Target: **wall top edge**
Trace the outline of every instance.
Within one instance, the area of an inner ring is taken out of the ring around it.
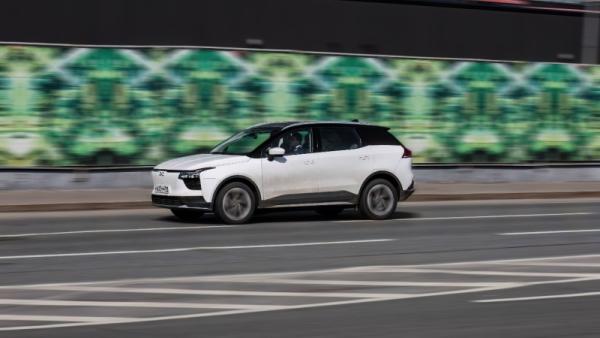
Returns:
[[[432,163],[413,164],[413,168],[418,169],[528,169],[551,168],[582,168],[587,167],[600,168],[600,161],[596,162],[566,162],[544,163],[459,163],[436,164]],[[0,167],[0,172],[20,172],[24,173],[29,172],[73,172],[77,173],[94,172],[132,172],[152,170],[154,166],[146,165],[138,166],[81,166],[49,167]]]
[[[226,51],[263,52],[280,53],[288,53],[327,56],[347,56],[356,57],[379,58],[415,59],[422,60],[449,61],[480,62],[521,64],[530,63],[540,63],[569,65],[592,66],[597,66],[593,64],[570,62],[507,60],[471,58],[433,57],[414,56],[408,55],[384,54],[355,53],[337,52],[327,52],[292,49],[256,48],[217,46],[187,45],[131,45],[125,44],[121,45],[99,44],[83,44],[61,43],[28,42],[8,41],[0,41],[0,47],[5,46],[20,46],[43,47],[76,48],[120,48],[131,49],[152,48],[175,49],[200,49]]]

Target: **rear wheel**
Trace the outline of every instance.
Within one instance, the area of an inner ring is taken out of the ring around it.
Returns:
[[[385,219],[390,217],[395,212],[398,201],[397,193],[395,187],[388,181],[384,179],[374,179],[366,185],[360,197],[359,208],[360,212],[365,216],[371,219]]]
[[[326,217],[333,217],[338,215],[346,208],[342,206],[322,206],[315,209],[315,211],[319,214]]]
[[[246,223],[252,216],[254,212],[256,204],[256,200],[253,192],[246,184],[239,182],[233,182],[228,184],[219,191],[215,200],[215,206],[214,210],[217,217],[227,224],[239,224]]]
[[[178,218],[182,220],[189,221],[193,221],[199,219],[204,213],[205,212],[201,210],[189,209],[179,209],[173,208],[175,209],[171,209],[171,212]]]

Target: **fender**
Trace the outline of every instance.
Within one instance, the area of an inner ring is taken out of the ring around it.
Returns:
[[[214,204],[216,196],[222,187],[229,183],[233,181],[241,181],[245,183],[250,183],[250,187],[253,191],[257,200],[256,201],[256,205],[260,204],[261,200],[261,193],[258,187],[254,181],[246,176],[240,175],[236,175],[228,177],[218,184],[213,194],[211,202]]]
[[[385,176],[386,178],[391,177],[395,186],[396,187],[398,196],[402,193],[403,189],[401,184],[399,180],[395,175],[388,171],[385,171],[381,170],[372,173],[364,180],[359,191],[359,195],[357,196],[361,196],[364,189],[364,188],[368,182],[377,176]]]

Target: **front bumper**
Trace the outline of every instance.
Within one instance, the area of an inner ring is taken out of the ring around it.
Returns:
[[[414,180],[409,187],[408,188],[408,189],[400,191],[399,197],[399,201],[403,201],[407,199],[413,194],[415,190],[415,187]]]
[[[152,203],[154,206],[166,208],[184,208],[206,210],[212,210],[212,203],[205,201],[204,197],[200,196],[172,196],[152,194]]]

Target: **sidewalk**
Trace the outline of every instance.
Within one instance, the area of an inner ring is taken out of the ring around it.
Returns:
[[[91,189],[69,190],[8,190],[0,191],[0,212],[50,211],[59,210],[86,210],[146,208],[151,207],[150,200],[150,189],[134,188],[126,189]],[[503,199],[556,198],[579,198],[600,197],[600,182],[544,182],[490,183],[417,183],[416,192],[408,201],[435,201]]]

